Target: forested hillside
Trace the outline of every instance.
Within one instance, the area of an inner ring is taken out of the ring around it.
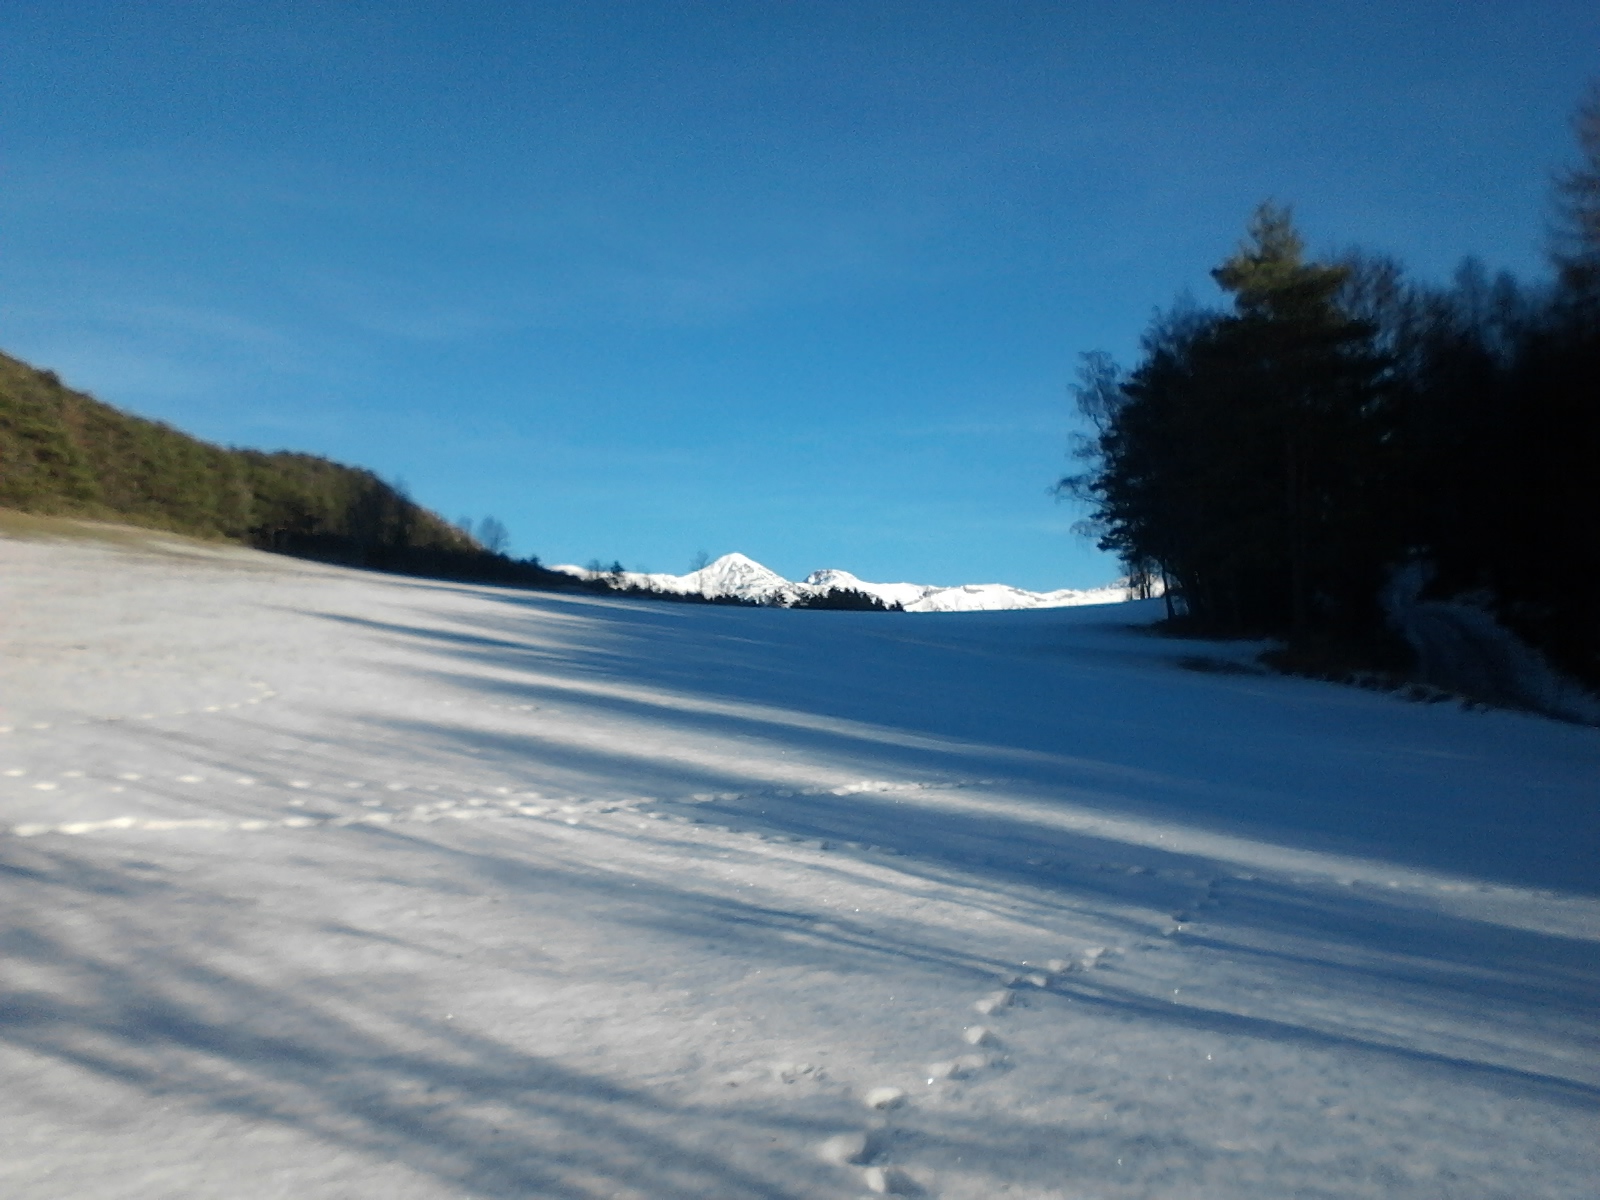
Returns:
[[[203,442],[162,423],[131,415],[63,385],[56,375],[0,353],[0,505],[31,512],[114,519],[201,536],[222,536],[279,552],[401,572],[572,587],[570,578],[486,550],[467,533],[417,504],[371,472],[306,454],[227,449]]]
[[[1378,660],[1418,641],[1398,610],[1432,603],[1437,635],[1470,640],[1497,621],[1589,685],[1600,683],[1600,629],[1592,581],[1600,578],[1600,100],[1598,89],[1577,121],[1583,163],[1559,178],[1553,281],[1531,286],[1465,262],[1450,287],[1411,283],[1395,261],[1361,252],[1312,262],[1286,208],[1263,204],[1238,251],[1211,274],[1232,302],[1230,311],[1183,304],[1159,315],[1144,337],[1142,359],[1127,372],[1102,353],[1086,355],[1077,398],[1098,433],[1079,448],[1086,469],[1062,481],[1062,490],[1090,503],[1092,531],[1136,572],[1161,578],[1193,628],[1284,635],[1297,647],[1337,645]],[[1480,676],[1511,668],[1481,664]]]

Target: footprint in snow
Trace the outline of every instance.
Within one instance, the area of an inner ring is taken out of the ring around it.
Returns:
[[[915,1196],[924,1194],[922,1188],[907,1174],[898,1168],[890,1166],[868,1166],[863,1173],[863,1180],[870,1193],[881,1194]]]
[[[786,1084],[792,1084],[802,1080],[817,1082],[823,1081],[827,1077],[825,1068],[809,1063],[800,1063],[778,1062],[770,1067],[772,1077],[775,1081]]]
[[[992,1062],[988,1056],[980,1054],[966,1054],[953,1059],[928,1064],[926,1068],[927,1079],[929,1084],[944,1080],[961,1080],[970,1078],[990,1066]]]
[[[862,1131],[835,1135],[820,1143],[817,1149],[818,1155],[825,1161],[838,1166],[860,1165],[870,1161],[877,1151],[877,1139],[872,1131]]]
[[[869,1109],[877,1111],[888,1111],[898,1108],[906,1102],[906,1093],[900,1088],[889,1086],[881,1086],[869,1090],[863,1097],[863,1104]]]
[[[1002,989],[986,996],[974,1003],[973,1009],[982,1015],[991,1015],[1010,1006],[1013,1002],[1014,993],[1008,989]]]

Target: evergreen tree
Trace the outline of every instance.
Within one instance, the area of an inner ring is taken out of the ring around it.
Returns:
[[[1144,341],[1145,359],[1108,399],[1103,364],[1091,362],[1079,406],[1105,415],[1098,440],[1099,472],[1064,482],[1095,500],[1102,547],[1117,552],[1125,563],[1161,572],[1175,584],[1192,615],[1213,626],[1304,633],[1315,618],[1353,626],[1374,621],[1377,567],[1370,561],[1382,537],[1370,471],[1383,437],[1382,362],[1373,342],[1374,327],[1343,312],[1337,301],[1350,273],[1344,266],[1309,263],[1288,211],[1267,203],[1258,210],[1238,251],[1213,273],[1234,300],[1234,314],[1179,312],[1158,321]]]
[[[1558,175],[1555,190],[1556,218],[1552,254],[1565,285],[1572,290],[1593,294],[1600,291],[1600,81],[1595,81],[1573,120],[1581,162]]]
[[[509,529],[496,517],[487,515],[479,522],[477,532],[477,541],[491,554],[497,555],[504,554],[509,545],[510,539]]]

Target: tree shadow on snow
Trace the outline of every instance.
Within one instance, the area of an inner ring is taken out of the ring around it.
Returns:
[[[747,740],[751,757],[809,753],[870,772],[941,778],[997,775],[1118,816],[1167,821],[1287,847],[1360,856],[1512,884],[1600,894],[1600,807],[1592,803],[1593,779],[1600,775],[1600,743],[1591,732],[1519,715],[1438,711],[1351,689],[1284,678],[1199,676],[1163,659],[1052,634],[1044,613],[909,617],[661,606],[509,595],[501,608],[470,625],[404,624],[330,615],[331,619],[437,655],[437,666],[415,673],[420,681],[494,701],[566,706],[603,721],[644,722],[678,733]],[[1550,753],[1543,761],[1528,747],[1546,742]],[[994,618],[1034,618],[1014,626]]]
[[[438,1180],[452,1193],[486,1197],[709,1196],[801,1197],[815,1194],[819,1164],[793,1156],[792,1147],[821,1136],[804,1118],[758,1108],[716,1107],[577,1071],[554,1059],[408,1006],[404,988],[367,987],[363,973],[313,975],[250,958],[222,932],[176,942],[122,900],[164,898],[204,910],[238,901],[196,889],[193,880],[131,879],[128,870],[44,845],[9,845],[4,875],[21,883],[0,948],[21,977],[45,981],[0,992],[0,1046],[25,1054],[8,1081],[9,1100],[61,1111],[65,1095],[81,1100],[80,1117],[97,1107],[84,1076],[115,1086],[107,1095],[120,1111],[152,1113],[155,1105],[127,1107],[128,1092],[183,1110],[240,1118],[250,1127],[295,1131],[334,1151],[353,1153],[373,1172],[398,1166],[397,1191],[411,1172]],[[27,1181],[20,1147],[11,1179]],[[164,1138],[182,1118],[156,1118]],[[362,1195],[379,1185],[358,1175]],[[288,1166],[269,1157],[266,1171]],[[315,1173],[316,1162],[292,1165]]]
[[[1309,687],[1101,663],[1073,669],[988,644],[905,647],[918,618],[709,610],[652,612],[622,603],[503,597],[518,612],[473,631],[329,618],[433,656],[407,672],[428,689],[493,705],[537,704],[616,735],[583,741],[537,717],[496,732],[447,716],[375,717],[370,755],[397,736],[419,757],[464,761],[592,795],[650,794],[663,810],[754,836],[831,842],[816,879],[861,882],[863,863],[928,883],[978,887],[973,902],[1065,929],[1084,913],[1119,926],[1132,952],[1177,921],[1176,945],[1205,950],[1277,990],[1274,1011],[1218,1011],[1151,995],[1132,972],[1078,972],[1049,994],[1136,1022],[1361,1055],[1419,1070],[1449,1072],[1495,1094],[1591,1110],[1600,1107],[1592,1053],[1565,1063],[1519,1061],[1515,1031],[1548,1021],[1571,1030],[1600,1009],[1600,963],[1594,938],[1515,928],[1373,891],[1249,874],[1225,859],[1134,844],[1050,820],[1052,801],[1108,815],[1173,821],[1293,848],[1342,851],[1517,883],[1596,890],[1583,856],[1593,839],[1593,815],[1573,821],[1567,784],[1532,791],[1522,827],[1494,812],[1483,787],[1462,802],[1465,832],[1437,829],[1446,798],[1486,769],[1419,717],[1391,742],[1363,733],[1393,716],[1378,697],[1356,697],[1355,733],[1319,750],[1312,734],[1326,713]],[[146,871],[37,843],[10,843],[0,877],[28,903],[13,916],[7,954],[71,985],[13,989],[0,1004],[0,1041],[136,1092],[291,1130],[476,1196],[803,1196],[825,1185],[804,1148],[835,1125],[761,1104],[725,1105],[581,1071],[537,1050],[406,1008],[405,997],[336,973],[276,980],[260,961],[236,967],[224,932],[177,944],[141,923],[139,904],[177,896],[203,910],[237,902]],[[405,829],[328,831],[397,847],[392,883],[465,895],[483,889],[606,909],[609,919],[669,944],[715,944],[745,962],[927,971],[980,985],[1010,964],[901,921],[816,914],[636,877],[623,904],[616,873],[566,864],[488,821],[415,843]],[[870,778],[949,785],[999,771],[1023,798],[1003,812],[937,804],[914,788],[841,794],[786,782],[823,769]],[[1264,709],[1294,705],[1288,735],[1261,746],[1239,731]],[[330,918],[319,933],[417,945],[412,938]],[[973,1118],[970,1145],[1045,1135],[1047,1129],[989,1128]],[[1062,699],[1064,686],[1120,680],[1124,691]],[[1379,1030],[1361,1019],[1382,1003],[1411,1023]],[[56,919],[85,897],[94,897],[92,923]],[[642,835],[670,854],[676,834],[662,821]],[[543,615],[554,608],[579,618],[552,632]],[[1436,1031],[1450,1021],[1469,1025],[1480,1041]],[[1564,845],[1537,823],[1563,819]],[[815,622],[793,638],[778,622]]]

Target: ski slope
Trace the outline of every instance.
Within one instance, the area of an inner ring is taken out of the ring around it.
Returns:
[[[47,1198],[852,1197],[886,1193],[962,1198],[1592,1197],[1600,1162],[1600,732],[1515,714],[1464,711],[1250,671],[1252,646],[1169,641],[1141,630],[1153,609],[1131,605],[922,616],[708,607],[522,592],[384,577],[153,537],[117,544],[0,539],[0,1195]]]

